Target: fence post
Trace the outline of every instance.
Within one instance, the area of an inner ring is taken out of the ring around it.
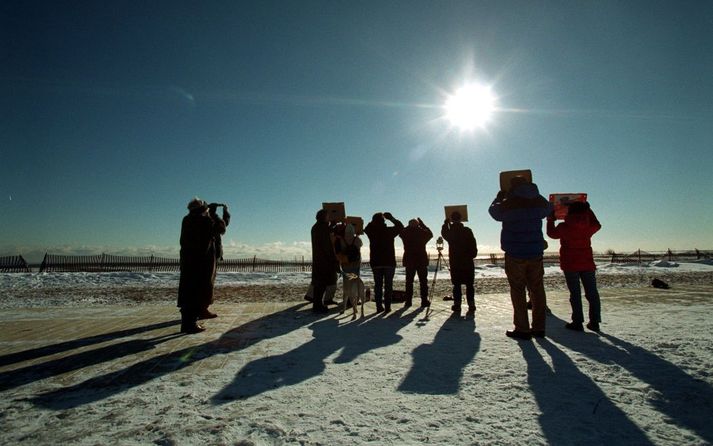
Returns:
[[[641,259],[641,251],[639,248],[638,253],[638,262],[640,266],[642,262]]]
[[[255,272],[256,264],[256,257],[255,255],[253,259],[252,272]]]
[[[47,253],[46,253],[41,264],[39,272],[41,273],[44,272],[44,271],[46,267],[47,257]]]

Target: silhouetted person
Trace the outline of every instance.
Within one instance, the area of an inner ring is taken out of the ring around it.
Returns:
[[[328,214],[324,209],[320,209],[316,215],[316,222],[311,229],[312,257],[312,282],[313,292],[312,296],[313,308],[313,312],[318,313],[327,313],[328,309],[323,298],[328,287],[336,287],[337,277],[337,273],[339,270],[339,264],[333,248],[333,243],[330,234],[330,227],[327,220]]]
[[[462,222],[462,215],[458,212],[452,212],[449,219],[445,220],[441,230],[442,237],[448,242],[450,271],[453,288],[453,297],[454,303],[451,309],[454,313],[461,314],[462,293],[461,286],[466,285],[466,298],[468,306],[468,313],[473,314],[476,310],[474,298],[475,294],[474,281],[475,272],[474,259],[477,255],[477,244],[471,229],[464,226]]]
[[[360,276],[361,256],[361,248],[363,245],[361,238],[357,235],[354,225],[350,223],[345,223],[343,231],[335,232],[335,248],[342,272],[344,278],[350,273]]]
[[[375,299],[377,312],[390,312],[393,286],[393,280],[396,264],[394,244],[394,240],[404,228],[403,224],[389,213],[375,213],[371,221],[364,230],[370,241],[370,265],[373,272],[375,284]],[[387,219],[395,226],[390,227],[385,224]]]
[[[428,287],[427,268],[429,263],[429,259],[426,249],[427,242],[433,238],[433,233],[423,222],[420,218],[410,220],[408,225],[399,235],[403,241],[404,251],[402,262],[406,272],[406,282],[405,286],[406,300],[403,308],[407,308],[412,305],[412,301],[414,290],[414,279],[417,274],[420,288],[421,307],[426,307],[429,305],[428,296]]]
[[[181,309],[182,320],[181,331],[185,333],[197,333],[205,329],[197,322],[202,309],[207,308],[212,299],[216,262],[215,237],[218,233],[215,223],[208,213],[208,206],[206,202],[195,197],[188,205],[189,214],[183,217],[180,240],[180,275],[178,295],[178,305]]]
[[[591,244],[591,237],[600,230],[601,225],[587,202],[574,202],[568,205],[568,211],[562,223],[555,225],[554,214],[549,215],[547,221],[547,233],[549,237],[560,240],[560,266],[563,271],[570,294],[570,302],[572,310],[571,322],[566,324],[566,328],[577,331],[583,331],[584,318],[581,295],[580,280],[584,287],[586,299],[589,303],[589,321],[586,327],[594,331],[600,331],[601,311],[600,299],[596,283],[596,271]]]
[[[212,281],[214,284],[217,272],[217,263],[223,259],[222,235],[225,233],[231,217],[226,205],[222,205],[215,203],[208,204],[209,215],[214,223],[214,240],[216,263],[213,274]],[[216,313],[210,311],[208,308],[213,302],[213,294],[212,292],[208,303],[199,313],[199,319],[208,319],[217,317]],[[217,207],[222,206],[222,218],[217,215]]]
[[[508,279],[514,314],[514,330],[505,332],[507,336],[522,339],[529,339],[533,336],[544,337],[546,321],[546,296],[543,283],[544,268],[543,263],[544,239],[542,231],[542,221],[552,210],[552,205],[540,194],[536,185],[521,177],[516,177],[511,180],[511,188],[509,192],[500,191],[489,208],[490,215],[496,220],[502,222],[501,241],[501,248],[505,253],[505,271]],[[530,325],[527,308],[526,289],[529,290],[532,304],[532,329]]]

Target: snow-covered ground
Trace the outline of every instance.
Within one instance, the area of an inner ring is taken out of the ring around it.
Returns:
[[[476,318],[452,317],[447,302],[436,301],[430,318],[416,308],[375,316],[372,302],[367,305],[367,317],[353,321],[335,313],[317,317],[302,303],[215,303],[219,318],[206,321],[207,331],[195,336],[179,336],[175,308],[166,304],[67,306],[67,290],[85,287],[91,289],[176,287],[177,274],[82,273],[0,274],[0,293],[19,287],[33,287],[55,301],[53,307],[26,309],[17,302],[0,313],[0,444],[244,445],[418,445],[422,444],[693,445],[713,444],[713,342],[713,283],[676,286],[670,290],[659,290],[633,283],[629,288],[603,289],[603,334],[571,332],[563,328],[570,312],[566,290],[548,291],[549,316],[546,339],[515,341],[503,335],[512,324],[512,310],[507,293],[477,295]],[[686,273],[710,272],[713,266],[705,263],[668,264],[660,263],[642,266],[600,265],[599,274],[657,274],[665,270]],[[232,274],[219,274],[219,285],[261,282],[267,291],[286,283],[305,285],[310,277],[304,274]],[[503,277],[500,267],[479,268],[478,278]],[[137,314],[154,322],[127,327],[119,324],[132,323]],[[85,329],[95,330],[97,336],[74,335]],[[32,334],[42,341],[21,341]],[[553,266],[547,275],[562,274]]]
[[[13,309],[3,313],[4,327],[0,372],[0,444],[53,445],[57,444],[188,445],[458,445],[462,444],[645,445],[713,444],[713,344],[709,341],[713,328],[711,287],[693,286],[685,289],[663,290],[634,288],[603,291],[603,334],[571,332],[562,328],[570,313],[565,292],[550,293],[547,339],[517,341],[503,336],[512,319],[509,298],[503,294],[478,296],[476,319],[451,316],[446,302],[436,302],[433,314],[427,318],[419,309],[398,310],[387,316],[373,316],[373,304],[368,305],[366,318],[354,321],[334,313],[316,318],[301,304],[216,304],[220,317],[206,322],[207,332],[192,336],[177,336],[174,313],[154,304],[131,310],[116,305],[103,308],[58,308],[42,312]],[[16,351],[23,325],[57,333],[57,320],[71,321],[55,341],[35,342],[30,349]],[[139,313],[161,322],[127,328],[116,324],[120,317]],[[90,325],[102,335],[94,337],[72,336],[72,331]]]

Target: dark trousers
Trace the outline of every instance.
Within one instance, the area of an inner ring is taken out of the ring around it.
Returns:
[[[462,291],[461,286],[465,284],[466,290],[466,296],[468,307],[475,307],[474,296],[475,296],[474,279],[474,267],[457,268],[453,267],[451,269],[451,281],[453,285],[453,294],[454,306],[461,306],[462,300]]]
[[[313,293],[312,298],[313,306],[313,310],[323,310],[327,308],[324,302],[324,296],[327,289],[330,285],[336,285],[337,281],[337,272],[336,271],[330,271],[322,272],[319,274],[313,274],[312,279]]]
[[[313,282],[313,294],[312,296],[313,310],[320,310],[326,308],[323,302],[324,295],[327,287],[326,283],[320,282]]]
[[[182,327],[192,327],[197,323],[200,311],[199,307],[195,305],[183,305],[180,310],[181,314],[181,321]]]
[[[580,279],[585,291],[585,296],[589,304],[589,321],[596,323],[601,322],[601,309],[600,298],[597,287],[595,271],[589,271],[585,272],[564,272],[566,281],[570,294],[570,302],[572,309],[572,321],[581,323],[584,322],[583,309],[581,296]]]
[[[372,267],[375,285],[375,302],[378,310],[384,306],[389,309],[391,305],[393,286],[393,280],[395,273],[395,267]]]
[[[406,281],[405,285],[406,301],[411,304],[414,291],[414,281],[416,274],[419,280],[421,301],[425,303],[428,299],[428,288],[427,265],[416,267],[406,267]]]

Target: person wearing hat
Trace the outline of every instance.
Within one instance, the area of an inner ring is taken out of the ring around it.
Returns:
[[[489,208],[489,213],[494,220],[502,222],[501,241],[501,248],[505,253],[505,271],[510,287],[511,300],[513,307],[514,330],[505,332],[508,337],[527,340],[533,337],[544,337],[546,321],[546,296],[543,283],[544,269],[543,265],[544,239],[542,228],[542,220],[552,212],[553,205],[540,194],[536,185],[523,177],[516,177],[511,180],[511,186],[508,192],[500,191]],[[532,326],[530,326],[527,305],[526,290],[529,291],[532,304]]]
[[[334,251],[327,211],[321,208],[316,214],[316,221],[311,230],[312,256],[312,299],[313,307],[312,311],[316,313],[328,313],[328,308],[325,299],[325,294],[328,288],[336,290],[337,274],[340,269],[338,260]],[[328,299],[331,300],[332,293]]]
[[[466,299],[468,306],[468,312],[471,316],[476,312],[474,283],[475,273],[474,259],[477,255],[477,243],[471,229],[463,225],[461,213],[457,212],[452,212],[449,218],[445,220],[441,230],[442,237],[448,242],[451,279],[453,286],[453,299],[452,312],[459,316],[461,311],[462,295],[462,285],[466,287]]]
[[[180,239],[180,274],[177,305],[181,310],[181,332],[192,334],[206,330],[197,322],[202,310],[207,308],[212,300],[216,262],[215,241],[217,230],[215,223],[208,213],[208,204],[199,198],[195,198],[188,203],[188,214],[183,218]]]

